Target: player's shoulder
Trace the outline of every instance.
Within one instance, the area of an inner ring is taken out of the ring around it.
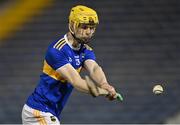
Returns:
[[[60,39],[55,42],[51,45],[51,48],[58,50],[60,50],[67,44],[65,38],[64,37]]]
[[[93,48],[86,44],[84,44],[84,47],[88,50],[92,51],[93,49]]]

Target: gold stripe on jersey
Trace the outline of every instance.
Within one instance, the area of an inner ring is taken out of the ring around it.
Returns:
[[[53,78],[56,80],[58,80],[62,82],[62,83],[66,83],[68,81],[66,80],[55,70],[46,62],[46,61],[45,59],[43,69],[43,73],[44,73]],[[80,73],[80,72],[82,68],[83,67],[79,67],[79,68],[75,70],[79,73]]]
[[[45,59],[43,69],[43,73],[44,73],[48,75],[56,80],[58,80],[64,83],[66,82],[66,80],[62,78],[62,76],[49,65],[46,61]]]
[[[64,37],[63,39],[61,39],[52,47],[58,49],[60,45],[61,46],[65,41]]]
[[[61,45],[58,49],[59,50],[67,43],[65,42],[62,44]]]
[[[64,40],[64,38],[60,39],[53,47],[54,49],[57,45],[58,44]]]

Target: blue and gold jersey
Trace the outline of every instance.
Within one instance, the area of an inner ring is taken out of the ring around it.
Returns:
[[[58,117],[59,117],[60,114],[68,98],[72,91],[73,87],[73,86],[64,79],[56,70],[61,67],[67,64],[71,64],[77,71],[78,72],[80,72],[83,65],[84,61],[88,59],[95,60],[95,55],[91,48],[87,45],[81,45],[79,49],[77,50],[73,49],[73,48],[69,43],[67,39],[66,35],[61,39],[52,43],[48,48],[45,56],[43,70],[42,74],[41,74],[39,83],[32,94],[29,97],[26,104],[32,108],[46,112],[50,112],[54,115]]]

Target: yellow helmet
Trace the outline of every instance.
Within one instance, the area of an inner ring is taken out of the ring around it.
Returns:
[[[80,23],[89,24],[95,24],[95,25],[99,23],[98,17],[96,11],[88,7],[82,5],[78,5],[78,6],[73,7],[71,10],[69,18],[69,23],[73,23],[71,22],[75,23],[76,27],[78,27]]]

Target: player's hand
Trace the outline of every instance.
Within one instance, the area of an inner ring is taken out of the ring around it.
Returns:
[[[94,97],[100,96],[104,96],[109,95],[109,92],[106,90],[97,86],[89,76],[85,76],[85,78],[87,85],[89,89],[90,94]]]
[[[116,99],[116,95],[117,91],[116,93],[115,88],[107,83],[104,84],[100,87],[108,91],[109,93],[106,97],[110,100],[115,100]]]

